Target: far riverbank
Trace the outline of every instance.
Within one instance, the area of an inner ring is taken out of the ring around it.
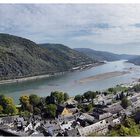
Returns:
[[[77,67],[73,67],[72,69],[68,71],[58,72],[51,74],[47,74],[34,76],[28,77],[19,78],[6,80],[0,80],[0,85],[8,84],[15,83],[19,83],[28,81],[35,80],[43,79],[51,77],[56,76],[62,75],[66,73],[76,71],[88,69],[94,67],[105,64],[104,62],[100,62],[102,63],[89,64]]]

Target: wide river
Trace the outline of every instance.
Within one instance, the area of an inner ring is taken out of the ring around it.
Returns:
[[[30,81],[25,82],[16,84],[17,83],[12,84],[2,85],[0,85],[0,94],[5,94],[5,95],[13,97],[15,101],[15,103],[19,103],[19,97],[22,95],[36,94],[43,97],[48,95],[53,91],[63,91],[69,93],[70,96],[73,96],[77,94],[82,94],[87,91],[90,90],[95,90],[93,91],[106,89],[112,87],[118,84],[127,83],[128,83],[135,80],[136,78],[140,78],[140,66],[137,66],[133,64],[125,62],[126,61],[122,60],[120,61],[108,62],[105,64],[95,67],[81,71],[70,72],[63,75],[38,80]],[[125,71],[129,71],[130,72],[123,75],[108,77],[101,78],[101,75],[102,77],[104,73],[112,72],[115,71],[121,71],[121,72]],[[87,78],[94,76],[99,75],[101,74],[100,78],[98,80],[97,76],[95,81],[95,79],[91,80],[85,80],[85,82],[78,82],[82,79],[84,81],[83,79],[89,79]]]

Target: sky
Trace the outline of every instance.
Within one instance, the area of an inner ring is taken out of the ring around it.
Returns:
[[[140,4],[0,4],[0,33],[6,33],[15,35],[27,38],[37,43],[60,43],[68,46],[72,48],[89,48],[97,50],[107,51],[122,54],[140,54]]]

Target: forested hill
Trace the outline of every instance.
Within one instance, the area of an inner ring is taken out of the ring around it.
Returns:
[[[132,63],[136,65],[140,65],[140,56],[129,60],[128,62]]]
[[[63,45],[59,44],[45,44],[39,45],[34,42],[27,39],[7,34],[0,34],[0,79],[10,79],[24,77],[39,75],[52,73],[57,72],[67,71],[75,67],[95,62],[94,60],[82,54]],[[48,47],[43,47],[44,45]]]
[[[127,59],[128,60],[136,57],[136,55],[132,55],[122,54],[121,55],[117,54],[104,51],[97,51],[92,49],[86,48],[76,48],[74,49],[88,56],[93,59],[100,61],[114,61],[123,59]]]

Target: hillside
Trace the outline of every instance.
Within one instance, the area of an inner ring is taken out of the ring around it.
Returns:
[[[117,54],[104,51],[97,51],[92,49],[86,48],[76,48],[74,49],[88,56],[93,59],[100,61],[114,61],[122,59],[128,59],[126,60],[131,59],[137,56],[133,55],[121,54],[122,55]]]
[[[136,65],[140,65],[140,56],[129,60],[127,61]]]
[[[47,44],[47,47],[40,47],[45,45],[40,45],[40,46],[33,42],[27,39],[11,35],[5,34],[0,34],[0,79],[10,79],[24,77],[33,76],[37,75],[48,74],[56,72],[68,71],[74,67],[83,65],[95,62],[90,58],[82,54],[63,45],[57,44]]]

